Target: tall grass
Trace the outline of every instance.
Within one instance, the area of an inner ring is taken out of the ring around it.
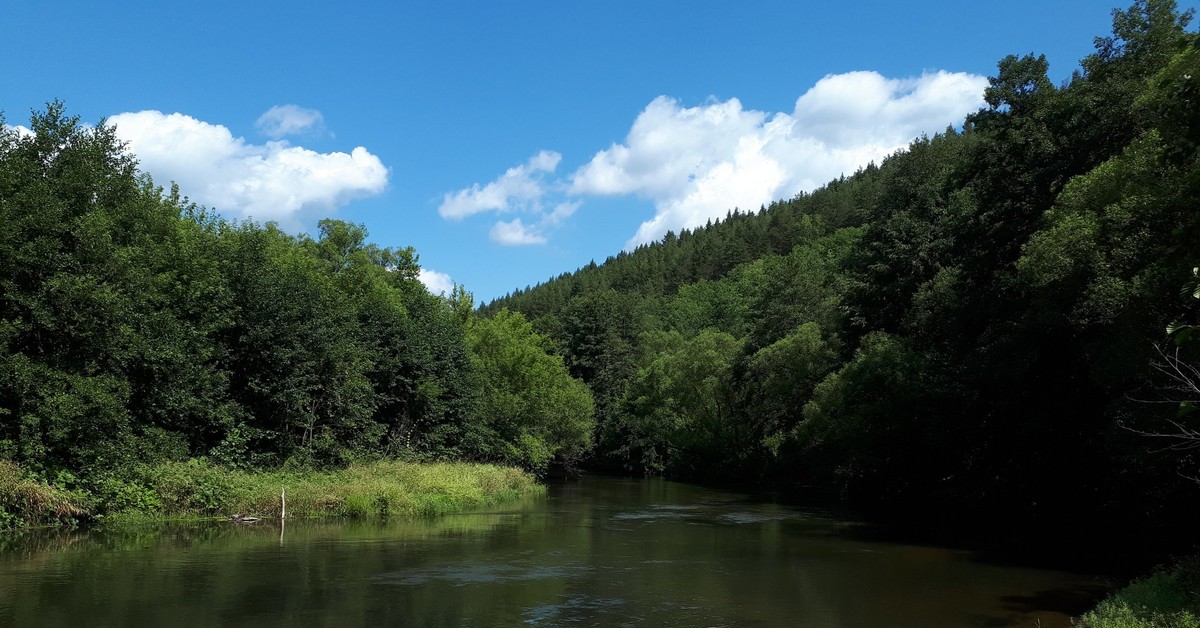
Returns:
[[[85,499],[82,495],[66,491],[29,477],[14,463],[0,459],[0,529],[51,524],[70,521],[86,515]]]
[[[85,518],[98,518],[111,520],[188,519],[241,515],[274,518],[280,516],[282,491],[286,489],[287,517],[331,517],[418,516],[442,514],[517,500],[544,491],[528,473],[512,468],[470,463],[421,463],[382,461],[331,471],[282,471],[258,472],[233,470],[197,460],[141,466],[82,483],[86,488],[70,491],[31,478],[14,463],[0,460],[0,529],[44,525]]]
[[[147,491],[147,497],[114,511],[148,513],[171,518],[222,516],[238,514],[278,518],[281,507],[281,491],[286,488],[286,504],[288,517],[321,517],[417,516],[440,514],[487,506],[543,491],[531,476],[517,469],[472,463],[420,463],[381,461],[334,471],[289,471],[255,472],[235,471],[212,465],[200,460],[141,468],[134,483]]]
[[[1200,558],[1194,558],[1176,565],[1173,569],[1160,572],[1135,582],[1105,599],[1097,607],[1080,618],[1076,625],[1086,628],[1200,628]]]

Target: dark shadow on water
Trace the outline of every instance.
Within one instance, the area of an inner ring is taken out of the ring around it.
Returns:
[[[7,611],[0,593],[0,624],[69,625],[46,613],[69,607],[80,618],[102,613],[116,625],[176,625],[248,620],[267,625],[282,617],[302,617],[314,625],[357,613],[381,625],[462,625],[485,616],[492,625],[789,625],[786,620],[802,617],[812,625],[915,627],[929,625],[1064,627],[1109,590],[1103,573],[1063,560],[1053,546],[1039,547],[1004,527],[960,529],[948,516],[932,516],[903,525],[881,522],[799,494],[750,487],[594,476],[552,483],[544,501],[417,521],[289,521],[282,545],[277,525],[242,526],[218,522],[24,534],[11,540],[7,556],[0,552],[0,588],[19,581],[28,593]],[[118,621],[117,610],[133,611],[159,601],[163,607],[136,623]],[[1059,568],[1053,573],[1030,568],[1049,564]]]
[[[980,615],[972,615],[970,625],[981,628],[1009,628],[1015,626],[1035,628],[1057,625],[1069,625],[1063,623],[1063,617],[1078,617],[1095,606],[1096,602],[1110,592],[1106,587],[1081,585],[1077,587],[1050,589],[1027,595],[1003,596],[1001,601],[1004,614]]]
[[[1048,533],[1034,526],[1015,525],[1010,521],[990,521],[931,510],[905,513],[889,519],[853,511],[814,492],[775,490],[743,485],[688,483],[695,493],[688,496],[704,507],[698,512],[681,507],[655,509],[652,505],[615,514],[614,521],[630,523],[687,519],[693,516],[709,525],[732,526],[775,523],[789,534],[807,536],[832,536],[868,545],[877,545],[885,555],[898,545],[952,551],[966,562],[1005,568],[1058,571],[1077,583],[1002,596],[991,613],[973,615],[970,625],[996,628],[1008,626],[1069,626],[1067,618],[1080,616],[1127,579],[1147,569],[1147,558],[1136,548],[1123,552],[1128,543],[1099,528],[1060,530]],[[565,490],[587,492],[586,479]],[[654,480],[663,485],[655,490],[673,491],[671,480]],[[642,479],[627,479],[647,491]]]
[[[1110,591],[1106,588],[1099,586],[1081,586],[1040,591],[1029,595],[1019,595],[1005,596],[1001,598],[1004,607],[1015,612],[1026,614],[1042,611],[1056,612],[1071,616],[1078,616],[1092,608],[1098,599],[1102,598]]]
[[[1026,567],[1095,574],[1113,583],[1124,582],[1143,574],[1170,559],[1171,555],[1187,555],[1200,551],[1200,546],[1169,549],[1140,543],[1128,533],[1080,525],[1074,528],[1042,532],[1006,522],[982,521],[968,518],[932,517],[925,520],[916,520],[912,517],[885,521],[848,513],[839,515],[858,524],[842,527],[841,533],[848,538],[868,542],[914,544],[969,552],[974,561],[1005,567]]]

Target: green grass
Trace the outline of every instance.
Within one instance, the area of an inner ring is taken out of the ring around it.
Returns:
[[[115,522],[224,517],[236,514],[269,518],[280,517],[281,491],[286,488],[288,518],[329,517],[427,516],[461,511],[515,500],[544,491],[528,473],[512,468],[470,463],[421,463],[382,461],[331,471],[282,471],[260,472],[231,470],[198,459],[190,461],[141,466],[119,476],[114,475],[91,482],[89,494],[69,493],[50,485],[24,478],[15,464],[0,461],[0,528],[50,524],[70,518],[97,518]]]
[[[1080,618],[1076,625],[1087,628],[1200,628],[1200,556],[1180,563],[1170,570],[1162,571],[1135,582],[1105,599],[1097,607]]]
[[[86,514],[85,499],[81,494],[66,491],[29,477],[14,463],[0,459],[0,529],[55,524],[74,520]]]

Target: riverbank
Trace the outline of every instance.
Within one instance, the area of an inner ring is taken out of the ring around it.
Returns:
[[[289,625],[300,618],[308,625],[621,625],[634,616],[644,625],[703,626],[885,626],[891,628],[967,626],[1071,628],[1070,617],[1094,604],[1095,596],[1077,606],[1075,599],[1097,589],[1103,577],[977,559],[970,550],[860,538],[852,532],[863,523],[826,510],[786,504],[757,492],[680,483],[657,478],[629,478],[586,475],[576,480],[548,484],[546,498],[530,498],[447,517],[291,519],[283,529],[274,520],[244,527],[217,520],[30,530],[0,535],[0,624],[34,628],[78,625],[205,626],[244,623],[260,628]]]
[[[1200,628],[1200,556],[1195,556],[1134,582],[1105,599],[1094,609],[1081,617],[1078,624],[1081,628]]]
[[[281,510],[281,492],[286,488],[287,517],[318,517],[423,516],[449,513],[509,501],[545,491],[530,474],[513,468],[471,463],[421,463],[381,461],[330,471],[283,471],[255,472],[226,469],[200,460],[140,466],[119,477],[114,476],[87,483],[66,481],[62,485],[31,478],[12,462],[0,461],[0,528],[15,528],[92,520],[113,521],[226,517],[234,514],[277,519]]]

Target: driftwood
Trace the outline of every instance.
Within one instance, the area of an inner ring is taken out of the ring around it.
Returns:
[[[229,517],[229,521],[235,523],[247,524],[251,524],[256,523],[262,520],[262,519],[258,517],[248,516],[244,516],[239,513],[235,515]]]

